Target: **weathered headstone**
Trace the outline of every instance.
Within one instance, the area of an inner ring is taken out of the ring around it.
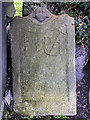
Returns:
[[[0,120],[2,119],[2,117],[4,106],[3,97],[5,89],[6,83],[6,25],[5,27],[6,23],[5,25],[6,20],[6,16],[5,11],[6,11],[5,7],[5,3],[0,2]]]
[[[14,104],[14,108],[16,112],[28,115],[62,115],[60,114],[67,115],[75,115],[76,113],[76,90],[75,57],[75,38],[74,23],[74,19],[66,14],[63,14],[59,16],[56,16],[52,14],[45,8],[38,8],[33,12],[35,13],[28,15],[30,16],[20,18],[16,17],[13,21],[11,27],[11,36],[12,52],[13,74],[13,86]]]
[[[7,22],[7,25],[11,22],[13,18],[16,11],[14,7],[13,0],[10,1],[12,2],[6,2],[6,7],[7,7],[6,11],[6,15],[7,19],[6,18]]]

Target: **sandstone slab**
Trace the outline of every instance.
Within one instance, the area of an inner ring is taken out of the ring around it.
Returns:
[[[14,108],[16,112],[21,113],[27,115],[35,115],[33,116],[40,115],[42,116],[47,115],[75,115],[76,113],[76,83],[75,62],[75,38],[74,19],[66,14],[63,14],[59,16],[56,16],[51,14],[50,18],[47,21],[43,22],[37,22],[30,16],[19,18],[15,18],[12,23],[11,28],[11,36],[12,52],[13,74],[13,92],[15,104],[14,103]]]

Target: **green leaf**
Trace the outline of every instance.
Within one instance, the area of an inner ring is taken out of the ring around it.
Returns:
[[[82,36],[86,37],[89,35],[85,34]]]
[[[29,118],[25,116],[24,118],[23,116],[23,119],[27,119]]]
[[[89,22],[88,16],[84,16],[83,18],[85,21],[85,19]]]
[[[14,17],[17,16],[22,16],[22,12],[23,0],[18,0],[21,2],[17,2],[16,0],[14,0],[14,5],[16,12],[14,16]]]
[[[76,27],[78,31],[79,29],[80,31],[80,27]]]
[[[80,23],[82,23],[82,20],[80,19],[77,21]]]
[[[83,28],[87,28],[87,25],[86,25],[84,26],[83,27]]]
[[[10,114],[8,117],[9,118],[11,118]]]
[[[31,115],[30,118],[33,118],[33,115]]]
[[[84,22],[81,24],[86,25],[86,23]]]
[[[83,32],[81,30],[79,33],[80,38],[81,37]]]
[[[86,37],[82,37],[82,42],[85,38]]]

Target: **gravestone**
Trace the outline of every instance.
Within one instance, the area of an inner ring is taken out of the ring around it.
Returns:
[[[6,8],[6,12],[7,20],[6,18],[7,22],[7,25],[11,22],[13,18],[16,11],[14,5],[13,0],[10,1],[12,2],[7,2],[6,4],[7,10]]]
[[[6,12],[5,3],[0,2],[0,119],[2,119],[3,112],[4,106],[3,97],[6,85],[6,26],[4,25],[6,25],[5,21],[6,23],[6,17],[5,10]]]
[[[13,75],[13,84],[14,106],[14,110],[19,113],[27,115],[34,115],[34,116],[38,115],[42,116],[47,115],[76,115],[76,90],[75,57],[75,36],[74,23],[74,19],[66,14],[63,14],[59,16],[54,15],[49,12],[46,8],[42,8],[38,7],[29,15],[25,17],[17,17],[12,21],[11,30],[11,43],[12,53]]]

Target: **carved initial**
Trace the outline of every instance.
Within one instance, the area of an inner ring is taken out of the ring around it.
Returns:
[[[67,36],[67,33],[64,32],[63,31],[59,32],[59,35],[56,36],[56,38],[54,40],[51,40],[51,42],[47,44],[45,44],[45,50],[44,51],[44,53],[51,56],[56,56],[60,54],[60,42],[62,39],[61,38],[66,39]],[[48,39],[47,37],[46,39]],[[46,40],[47,42],[48,40]],[[50,39],[50,38],[49,38]],[[51,39],[52,39],[52,38]]]

